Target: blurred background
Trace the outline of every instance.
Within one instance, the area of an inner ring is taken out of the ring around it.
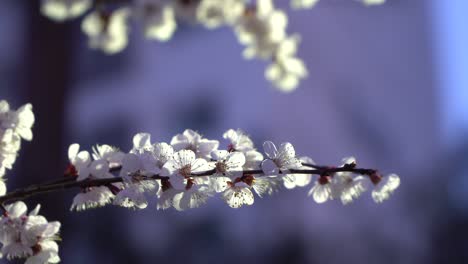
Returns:
[[[36,117],[33,142],[24,143],[14,170],[7,173],[9,190],[59,177],[67,164],[67,149],[70,143],[78,142],[87,149],[96,143],[108,143],[129,151],[132,137],[136,132],[151,132],[154,141],[170,141],[171,137],[190,127],[210,138],[220,139],[223,132],[230,128],[240,128],[252,135],[258,146],[267,138],[277,142],[291,141],[299,154],[311,156],[318,164],[337,164],[345,156],[354,155],[362,167],[379,168],[383,173],[397,172],[403,183],[390,200],[375,206],[368,193],[348,207],[336,201],[317,206],[307,195],[308,188],[280,192],[271,197],[256,200],[253,206],[232,210],[220,200],[213,199],[201,209],[179,212],[174,210],[158,211],[152,206],[139,212],[112,206],[78,213],[69,211],[74,192],[55,193],[27,200],[31,208],[38,202],[44,204],[42,212],[48,219],[62,221],[60,253],[64,263],[324,263],[468,263],[468,80],[466,73],[468,59],[467,0],[388,0],[386,5],[368,8],[350,1],[322,1],[312,10],[290,12],[289,32],[299,32],[303,39],[299,55],[308,64],[310,76],[294,93],[285,95],[273,89],[263,76],[265,64],[259,61],[244,61],[241,56],[242,48],[229,28],[212,31],[189,25],[181,25],[171,41],[164,44],[145,40],[138,28],[132,27],[130,46],[122,53],[110,56],[88,49],[85,37],[80,31],[80,19],[60,25],[40,15],[38,1],[3,0],[0,4],[0,98],[7,99],[15,109],[28,101],[33,104]],[[276,1],[286,7],[287,1]]]

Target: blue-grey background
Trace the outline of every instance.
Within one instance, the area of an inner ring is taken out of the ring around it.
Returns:
[[[466,75],[468,60],[467,2],[463,0],[388,0],[384,6],[366,8],[352,1],[323,1],[313,10],[290,12],[290,33],[297,32],[303,36],[300,54],[309,67],[310,76],[294,93],[285,95],[273,89],[263,76],[265,63],[258,61],[244,61],[241,56],[242,48],[229,28],[211,31],[188,25],[181,25],[171,42],[163,44],[144,40],[140,30],[132,26],[130,46],[121,54],[109,56],[88,49],[78,21],[58,25],[39,14],[39,1],[4,0],[0,4],[0,97],[8,100],[15,107],[31,101],[36,115],[33,143],[24,143],[14,170],[7,173],[9,189],[60,177],[66,165],[66,151],[70,143],[77,142],[87,148],[96,143],[114,144],[128,151],[133,134],[143,131],[152,133],[155,141],[169,141],[172,135],[191,127],[208,137],[219,138],[227,128],[241,128],[251,134],[259,146],[263,140],[290,141],[295,145],[298,153],[311,156],[319,164],[337,164],[342,157],[355,155],[362,167],[376,167],[387,173],[396,172],[401,176],[401,188],[383,205],[374,205],[368,194],[347,207],[335,202],[318,205],[306,196],[308,188],[281,192],[271,197],[257,199],[253,206],[233,211],[216,198],[200,209],[183,212],[173,210],[157,211],[153,206],[141,212],[112,207],[78,213],[69,211],[74,191],[50,194],[26,201],[31,208],[38,202],[44,204],[42,213],[52,220],[59,220],[63,223],[60,253],[64,263],[425,263],[466,263],[468,259],[468,81]],[[276,1],[285,7],[287,1]]]

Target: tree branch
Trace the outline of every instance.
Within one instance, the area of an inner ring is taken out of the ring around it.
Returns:
[[[32,196],[75,188],[87,188],[95,186],[106,186],[115,183],[123,182],[125,180],[121,177],[117,177],[101,179],[88,179],[81,181],[76,181],[76,177],[68,177],[46,183],[33,185],[10,192],[0,197],[0,206],[7,202],[12,202],[26,199]],[[285,171],[280,171],[279,174],[294,174],[330,176],[337,172],[349,172],[357,174],[370,176],[378,172],[373,169],[356,168],[347,165],[340,167],[330,167],[313,165],[315,169],[292,169]],[[211,176],[215,177],[216,170],[210,170],[201,173],[191,174],[191,177],[198,177]],[[251,175],[266,176],[262,170],[246,170],[242,172],[244,176]],[[153,176],[144,177],[143,180],[168,180],[169,176],[153,175]],[[116,172],[121,168],[112,168],[111,171]],[[306,166],[310,164],[302,164]]]

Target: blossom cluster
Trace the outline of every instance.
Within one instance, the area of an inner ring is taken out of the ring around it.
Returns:
[[[154,199],[158,209],[166,209],[172,207],[178,210],[196,208],[206,203],[209,198],[218,194],[232,209],[254,204],[254,193],[261,197],[275,192],[283,186],[288,189],[312,185],[309,194],[318,204],[338,198],[344,204],[350,203],[373,185],[372,196],[376,202],[381,202],[389,198],[390,194],[399,186],[400,180],[396,173],[384,177],[374,170],[356,169],[356,159],[346,158],[341,166],[333,168],[316,166],[310,157],[297,157],[292,143],[283,143],[277,147],[272,141],[266,141],[263,145],[263,153],[257,150],[249,136],[240,130],[229,129],[223,136],[226,142],[224,149],[219,149],[220,141],[205,138],[195,131],[188,129],[182,133],[175,135],[169,143],[161,142],[152,142],[149,133],[139,133],[134,136],[132,149],[125,153],[114,147],[107,145],[96,145],[91,155],[88,151],[79,151],[79,144],[72,144],[69,149],[70,164],[66,175],[75,177],[78,182],[93,183],[93,180],[111,179],[104,184],[83,184],[82,191],[75,196],[71,209],[78,211],[110,204],[137,209],[146,208],[150,200]]]
[[[56,221],[52,222],[48,222],[44,216],[39,215],[40,204],[36,208],[27,214],[27,207],[23,202],[19,201],[8,205],[3,208],[3,215],[0,219],[0,231],[1,255],[5,256],[9,259],[18,258],[27,258],[25,264],[32,264],[57,263],[61,260],[58,255],[58,246],[55,241],[59,239],[58,234],[60,227],[60,223]]]
[[[153,142],[149,133],[138,133],[133,138],[133,146],[127,153],[109,145],[95,145],[91,152],[81,150],[78,144],[70,145],[68,151],[69,164],[66,169],[64,179],[41,185],[35,185],[6,194],[5,182],[1,181],[0,206],[0,258],[4,257],[8,259],[25,258],[27,264],[59,263],[57,239],[61,225],[59,221],[50,222],[43,216],[39,215],[40,205],[28,213],[27,206],[21,200],[36,192],[58,190],[65,188],[80,187],[81,191],[74,197],[71,210],[79,211],[111,204],[132,209],[145,209],[153,199],[157,209],[173,208],[180,210],[200,207],[212,197],[219,196],[230,207],[237,208],[254,204],[255,195],[261,197],[272,194],[282,188],[290,189],[311,185],[309,193],[318,204],[338,198],[345,205],[357,198],[368,189],[373,187],[372,198],[379,203],[387,199],[399,187],[400,179],[395,173],[384,177],[375,170],[357,168],[356,160],[352,157],[343,159],[342,164],[336,167],[317,166],[311,158],[297,155],[292,144],[287,142],[277,146],[271,141],[264,141],[261,152],[257,149],[249,136],[241,130],[230,129],[223,134],[224,143],[204,137],[195,131],[188,129],[182,133],[173,136],[170,142]],[[20,148],[21,139],[32,140],[31,126],[35,123],[31,105],[27,104],[15,111],[10,109],[7,101],[0,101],[0,153],[1,177],[4,173],[6,168],[11,169]]]
[[[21,139],[31,141],[33,137],[31,129],[34,122],[34,116],[31,104],[24,105],[17,110],[11,110],[7,101],[1,99],[0,104],[0,195],[4,195],[6,192],[6,188],[3,177],[6,173],[6,169],[11,169],[16,160],[19,151],[21,146]]]
[[[286,92],[293,91],[308,74],[305,64],[296,54],[300,39],[299,34],[287,34],[288,18],[286,12],[276,7],[272,0],[127,0],[42,0],[41,10],[43,14],[52,19],[59,22],[76,18],[86,13],[81,25],[82,30],[88,37],[88,43],[91,48],[101,50],[109,55],[122,51],[128,44],[130,29],[129,24],[131,20],[142,27],[146,38],[163,42],[168,41],[174,34],[179,20],[201,25],[208,29],[213,29],[225,26],[232,28],[239,42],[245,46],[243,54],[244,58],[249,59],[257,58],[270,62],[265,71],[265,77],[276,87],[280,90]],[[311,8],[318,0],[291,0],[291,7],[296,8]],[[383,3],[385,0],[357,0],[368,5],[372,4]]]

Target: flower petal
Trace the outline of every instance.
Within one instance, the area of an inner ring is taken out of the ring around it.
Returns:
[[[278,151],[274,143],[270,141],[265,141],[263,145],[264,151],[268,158],[273,159],[275,159],[278,154]]]

